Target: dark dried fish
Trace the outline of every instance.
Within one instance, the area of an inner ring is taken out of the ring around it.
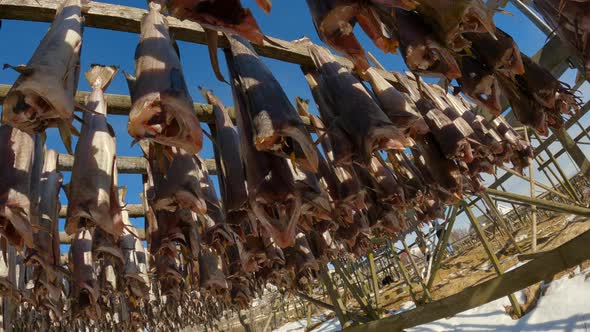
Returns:
[[[150,11],[142,20],[140,41],[135,52],[135,78],[126,74],[133,104],[129,116],[128,133],[137,140],[149,139],[164,145],[172,146],[183,149],[194,154],[198,153],[202,146],[202,132],[182,71],[179,55],[178,47],[169,35],[167,19],[158,12],[161,8],[159,4],[150,1]]]
[[[233,79],[238,81],[244,91],[244,99],[248,107],[247,114],[251,119],[253,127],[253,142],[258,150],[274,153],[281,156],[294,159],[297,165],[303,169],[315,172],[317,169],[318,159],[314,144],[302,121],[280,85],[267,66],[260,60],[252,47],[247,41],[240,37],[228,35],[231,48],[231,62]]]
[[[83,21],[80,8],[88,1],[82,0],[64,0],[58,8],[53,23],[28,63],[14,68],[21,74],[9,92],[3,104],[2,123],[11,125],[29,133],[42,132],[48,127],[59,127],[63,130],[62,137],[69,137],[71,123],[76,105],[74,98],[79,77],[80,52],[82,43]]]

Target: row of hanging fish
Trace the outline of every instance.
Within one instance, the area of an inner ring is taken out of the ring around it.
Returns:
[[[314,65],[303,69],[320,115],[314,115],[308,102],[300,99],[293,105],[268,67],[260,59],[247,39],[226,32],[230,47],[225,51],[235,105],[235,125],[219,99],[211,91],[201,90],[213,108],[215,120],[211,127],[221,198],[217,197],[206,163],[198,156],[204,136],[183,75],[178,48],[169,35],[166,17],[160,12],[165,4],[170,12],[230,32],[240,32],[234,19],[222,16],[217,5],[232,3],[242,11],[239,1],[204,2],[210,5],[188,6],[179,2],[151,2],[149,12],[143,17],[135,61],[135,76],[126,74],[132,101],[128,131],[141,146],[149,165],[143,192],[147,249],[124,211],[124,192],[117,184],[115,134],[107,122],[104,92],[118,70],[114,67],[94,65],[85,75],[93,90],[86,105],[75,105],[73,99],[78,79],[79,46],[82,30],[81,1],[67,0],[29,65],[14,67],[22,73],[5,102],[2,121],[9,123],[1,128],[0,154],[3,158],[0,191],[0,228],[4,253],[9,245],[27,253],[26,264],[34,270],[29,279],[33,295],[14,290],[16,300],[31,302],[35,311],[52,317],[61,327],[89,326],[132,329],[154,327],[166,318],[181,327],[212,319],[227,309],[247,307],[268,281],[283,289],[305,289],[314,278],[319,266],[344,253],[365,254],[375,232],[394,237],[442,215],[444,207],[481,190],[480,173],[495,173],[495,167],[510,162],[518,170],[526,166],[533,150],[500,116],[491,122],[471,111],[472,105],[416,78],[396,74],[396,87],[370,67],[361,74],[372,86],[369,90],[351,70],[343,66],[323,47],[307,45]],[[60,264],[57,222],[61,176],[56,170],[56,152],[43,153],[43,131],[48,127],[60,126],[67,146],[76,107],[84,113],[70,185],[66,186],[68,205],[65,232],[73,237],[67,267]],[[446,38],[460,46],[463,34],[447,27]],[[65,111],[57,111],[55,97],[63,95]],[[58,73],[49,63],[63,64]],[[47,91],[46,84],[64,91]],[[414,2],[399,1],[404,9]],[[66,34],[67,28],[80,33]],[[267,9],[270,3],[259,1]]]
[[[581,60],[585,71],[586,78],[590,78],[590,1],[584,0],[534,0],[532,3],[534,7],[560,38]]]
[[[450,1],[432,0],[404,1],[316,0],[306,0],[320,38],[331,47],[351,60],[360,74],[370,68],[364,50],[354,35],[353,29],[356,21],[371,40],[385,53],[399,51],[409,69],[416,74],[441,77],[448,81],[456,80],[458,86],[454,93],[462,92],[483,109],[495,116],[500,115],[505,108],[501,101],[501,96],[505,96],[519,121],[544,135],[548,135],[548,128],[563,128],[565,114],[572,115],[579,107],[579,101],[568,86],[558,80],[549,72],[524,55],[510,36],[495,26],[492,18],[494,11],[481,0],[454,0]],[[587,26],[588,1],[555,1],[535,1],[535,5],[554,27],[587,64],[589,44]]]

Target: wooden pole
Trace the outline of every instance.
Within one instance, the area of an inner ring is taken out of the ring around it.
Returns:
[[[515,248],[518,252],[518,253],[522,253],[523,252],[519,246],[516,240],[509,229],[508,228],[506,224],[506,222],[503,216],[500,212],[495,204],[492,200],[487,193],[484,193],[480,195],[485,203],[498,220],[504,229],[505,228],[507,234],[509,238],[510,242],[512,242]]]
[[[531,205],[531,219],[532,225],[531,250],[536,253],[537,250],[537,209],[535,205]],[[535,191],[534,168],[534,159],[529,157],[529,171],[530,195],[532,199],[536,197]],[[525,138],[530,145],[530,138],[527,131],[527,129],[525,126]],[[523,253],[520,251],[519,249],[519,253]]]
[[[347,313],[345,307],[341,301],[338,291],[334,287],[333,282],[331,278],[325,265],[320,264],[319,273],[320,280],[324,285],[332,302],[334,310],[342,327],[347,321]]]
[[[571,199],[568,196],[554,189],[555,187],[554,185],[553,188],[546,185],[535,180],[534,183],[537,186],[545,190],[565,199],[567,200]],[[503,166],[499,166],[499,168],[507,172],[524,180],[530,181],[530,178],[526,178],[526,177],[511,169]]]
[[[404,237],[400,237],[400,240],[403,245],[405,250],[416,273],[418,277],[419,282],[422,288],[424,293],[423,296],[431,302],[432,298],[428,288],[424,283],[424,279],[420,272],[416,263],[412,255],[406,242]],[[428,264],[428,262],[425,263]]]
[[[537,207],[552,211],[583,216],[590,217],[590,209],[574,205],[565,204],[547,200],[511,193],[489,188],[484,191],[499,200],[527,205],[536,205]]]
[[[463,203],[467,216],[471,223],[490,260],[495,270],[498,275],[502,275],[504,273],[497,258],[490,245],[478,222],[470,208],[464,201]],[[517,316],[520,317],[522,316],[522,312],[520,304],[515,298],[514,294],[510,294],[508,297],[512,305],[514,311]]]
[[[332,263],[336,271],[343,282],[345,287],[349,289],[355,300],[356,300],[360,307],[370,319],[378,319],[378,316],[376,312],[364,298],[362,292],[357,285],[354,285],[345,272],[341,262],[338,260],[334,260]]]
[[[434,302],[428,303],[420,307],[386,318],[343,330],[343,332],[368,332],[387,331],[396,332],[451,316],[496,300],[539,282],[550,278],[560,272],[576,266],[590,258],[590,231],[587,231],[572,240],[552,250],[542,253],[535,259],[517,268],[478,285],[470,287],[456,294]]]
[[[391,249],[394,261],[398,264],[400,270],[403,278],[408,287],[409,292],[415,304],[417,305],[420,303],[418,300],[414,291],[412,283],[407,271],[397,252],[397,250],[393,243],[394,242],[390,242]]]
[[[441,245],[440,248],[436,254],[432,269],[432,272],[428,281],[425,287],[430,290],[434,282],[439,267],[446,252],[447,245],[455,223],[458,210],[458,206],[454,205],[452,209],[451,213],[448,219],[447,226],[443,234],[442,239],[438,240]]]
[[[375,308],[379,308],[379,284],[378,280],[376,267],[375,265],[374,252],[370,252],[368,256],[368,257],[372,279],[373,286],[375,297]]]

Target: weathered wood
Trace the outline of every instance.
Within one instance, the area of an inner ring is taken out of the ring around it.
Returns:
[[[509,192],[506,192],[489,188],[485,191],[499,200],[524,205],[535,205],[540,208],[557,212],[572,214],[583,216],[590,217],[590,209],[584,207],[561,203],[538,198],[534,198]]]
[[[471,223],[475,232],[483,246],[489,258],[498,276],[505,274],[492,248],[480,226],[477,219],[473,214],[471,210],[467,204],[463,202],[467,216]],[[522,315],[522,309],[520,304],[517,300],[513,293],[508,294],[508,298],[511,304],[515,314],[519,317],[523,316]]]
[[[495,278],[478,285],[467,288],[459,293],[437,301],[429,303],[415,309],[386,318],[359,326],[343,330],[349,332],[400,331],[404,329],[434,321],[457,314],[493,301],[549,278],[560,272],[580,264],[590,258],[590,230],[559,247],[543,253],[537,253],[537,258],[524,265]]]
[[[143,157],[133,157],[117,156],[117,168],[119,173],[124,174],[146,174],[147,170],[147,160]],[[58,171],[72,171],[73,166],[74,162],[74,156],[66,154],[60,154],[58,157]],[[205,164],[207,168],[210,175],[217,175],[217,170],[215,162],[213,159],[206,159]]]
[[[428,289],[424,283],[424,279],[421,273],[420,272],[418,267],[413,256],[410,251],[409,247],[405,241],[405,237],[400,237],[400,241],[404,247],[412,266],[418,278],[419,282],[423,289],[425,298],[431,300],[431,296]]]
[[[516,240],[508,228],[507,223],[503,216],[492,199],[491,199],[487,193],[483,193],[481,196],[491,212],[497,219],[500,224],[504,229],[509,239],[513,244],[518,253],[522,253],[522,251]]]
[[[131,98],[127,95],[109,94],[105,94],[105,100],[107,104],[108,114],[113,115],[128,115],[131,107]],[[201,122],[211,123],[214,119],[211,105],[199,103],[194,103],[194,107],[198,117]],[[11,87],[12,85],[0,84],[0,103],[2,103]],[[90,92],[84,91],[78,91],[76,94],[76,101],[81,104],[85,104],[85,101]],[[228,111],[231,117],[234,118],[234,112],[233,108],[229,108]]]
[[[379,284],[377,275],[377,271],[375,263],[374,254],[373,252],[370,252],[368,256],[369,263],[372,280],[372,283],[375,296],[375,307],[379,309]]]
[[[320,263],[319,274],[319,279],[324,285],[333,304],[333,310],[336,314],[342,327],[347,321],[347,313],[346,308],[343,304],[337,289],[335,288],[331,277],[325,265]],[[315,303],[319,305],[319,303]]]
[[[442,239],[439,240],[440,248],[438,252],[435,252],[435,259],[432,267],[432,271],[429,279],[425,287],[429,290],[431,289],[435,279],[441,262],[446,252],[448,242],[453,229],[457,214],[458,210],[458,206],[454,205],[448,219],[448,224],[443,234]]]
[[[142,217],[144,216],[144,212],[143,207],[141,204],[129,204],[124,207],[129,213],[129,216],[133,218],[134,217]],[[67,206],[62,206],[59,212],[59,217],[64,219],[67,215]]]
[[[90,1],[83,14],[85,21],[85,26],[96,28],[135,33],[140,33],[140,23],[143,16],[147,12],[145,9]],[[46,22],[52,22],[59,3],[52,0],[0,0],[0,19],[9,19]],[[313,62],[310,56],[306,44],[286,41],[266,35],[263,45],[253,45],[256,52],[261,56],[305,66],[312,66]],[[181,21],[173,17],[168,17],[170,34],[174,36],[176,40],[191,42],[206,45],[207,43],[206,32],[199,24],[188,21]],[[397,79],[391,73],[380,70],[381,74],[390,82],[397,83]],[[227,39],[221,33],[218,46],[225,49],[229,46]],[[343,57],[337,56],[337,61],[349,68],[353,67],[352,63]]]
[[[59,235],[61,244],[70,244],[73,239],[75,235],[68,235],[68,234],[64,232],[60,232]],[[130,230],[135,234],[136,234],[138,239],[142,241],[146,239],[144,229],[134,228]]]

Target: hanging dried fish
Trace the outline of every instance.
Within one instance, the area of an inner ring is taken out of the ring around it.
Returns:
[[[180,208],[186,208],[199,213],[203,214],[207,212],[207,207],[205,199],[201,190],[199,178],[201,171],[198,156],[180,149],[174,154],[173,159],[166,173],[166,177],[159,182],[158,188],[153,206],[157,210],[165,210],[173,212]]]
[[[353,144],[356,159],[363,164],[368,164],[373,151],[379,149],[391,149],[402,150],[412,145],[412,140],[404,136],[403,132],[392,124],[385,114],[379,107],[359,80],[338,63],[326,49],[314,45],[310,47],[310,53],[317,68],[317,75],[316,80],[333,111],[337,112],[337,122],[330,125],[339,125],[346,133]],[[362,115],[357,110],[363,110]]]
[[[456,79],[460,87],[460,91],[464,93],[474,101],[479,106],[487,110],[494,115],[500,115],[503,111],[500,98],[501,94],[499,83],[493,71],[485,67],[477,60],[469,56],[460,56],[461,71],[463,72],[463,77]]]
[[[456,51],[459,51],[469,46],[469,42],[464,38],[463,34],[468,32],[487,33],[494,35],[495,31],[495,26],[493,20],[493,10],[486,6],[482,0],[420,0],[417,9],[418,13],[431,25],[434,30],[449,48]]]
[[[468,33],[464,35],[471,43],[471,48],[477,56],[479,60],[492,70],[512,78],[516,75],[522,75],[525,71],[519,48],[510,35],[497,27],[494,36],[484,33]]]
[[[413,102],[395,88],[387,81],[373,68],[369,68],[366,72],[367,78],[381,105],[383,110],[394,125],[401,129],[408,130],[415,133],[422,134],[428,133],[429,129]]]
[[[409,69],[417,73],[423,73],[429,75],[441,76],[451,80],[461,77],[461,72],[457,63],[453,57],[452,52],[439,42],[432,28],[427,25],[418,14],[399,9],[394,14],[386,13],[381,14],[388,26],[397,37],[399,41],[401,54]]]
[[[240,0],[167,0],[167,7],[171,15],[182,20],[187,19],[198,23],[208,29],[238,34],[257,44],[262,44],[264,37],[259,27],[250,10],[243,7]],[[257,4],[266,12],[270,12],[271,4],[269,0],[256,0]]]
[[[159,13],[160,5],[150,1],[150,11],[142,20],[140,41],[135,52],[135,78],[126,74],[133,105],[129,116],[128,133],[137,140],[152,140],[161,144],[180,148],[194,154],[198,153],[202,146],[202,131],[182,72],[178,47],[171,38],[168,31],[168,23],[165,17]]]
[[[365,5],[361,1],[351,0],[306,0],[318,34],[322,40],[336,51],[345,55],[355,66],[361,72],[369,68],[370,66],[366,58],[365,50],[360,44],[353,32],[354,25],[357,21],[364,31],[384,53],[394,52],[397,47],[397,41],[384,33],[384,26],[376,11],[370,6]]]
[[[2,159],[0,163],[0,234],[12,245],[21,251],[25,244],[30,248],[36,248],[33,236],[34,231],[30,222],[31,214],[31,199],[30,195],[32,171],[34,159],[35,140],[42,139],[38,136],[34,136],[15,128],[3,124],[0,128],[0,155]]]
[[[58,8],[53,23],[28,63],[13,68],[21,74],[10,90],[3,104],[2,123],[11,125],[29,133],[42,132],[48,127],[59,127],[66,147],[71,150],[70,146],[71,122],[74,116],[75,103],[74,96],[76,92],[79,75],[80,52],[82,43],[83,21],[80,8],[88,1],[84,0],[64,0]]]
[[[297,165],[303,169],[315,172],[317,170],[318,158],[313,142],[303,123],[279,83],[264,63],[260,60],[250,44],[242,38],[228,35],[231,48],[232,78],[238,81],[244,91],[245,102],[248,106],[248,115],[251,119],[253,126],[253,142],[259,151],[265,151],[289,158],[293,158]]]
[[[97,303],[99,294],[96,272],[92,250],[93,244],[93,238],[92,229],[83,228],[79,228],[75,236],[71,246],[69,260],[72,273],[72,289],[71,296],[73,300],[73,309],[76,317],[84,317],[96,320],[100,317],[100,309]]]
[[[292,174],[286,160],[282,157],[266,152],[261,152],[256,146],[256,133],[255,126],[256,120],[251,118],[251,114],[255,114],[255,106],[248,97],[247,88],[238,75],[235,62],[236,57],[227,56],[228,64],[232,78],[232,86],[235,102],[237,122],[240,134],[240,141],[244,165],[246,172],[246,177],[250,206],[263,227],[270,233],[279,246],[284,247],[293,245],[297,221],[300,215],[301,199],[296,189]],[[310,142],[315,155],[315,147],[309,138]],[[299,118],[295,112],[295,117]]]
[[[221,260],[210,250],[204,249],[206,250],[201,250],[199,257],[199,265],[200,271],[199,273],[201,277],[200,282],[201,288],[208,294],[214,297],[220,296],[229,290],[229,286],[222,271]]]
[[[583,0],[532,0],[534,6],[561,39],[575,51],[583,63],[586,78],[590,78],[590,2]]]
[[[81,136],[76,147],[74,165],[68,195],[69,199],[67,219],[65,229],[68,234],[76,233],[81,219],[91,222],[113,236],[119,236],[124,228],[119,212],[121,208],[118,204],[116,182],[116,153],[115,134],[112,128],[107,122],[107,106],[104,97],[104,91],[117,73],[117,68],[95,65],[86,73],[86,77],[93,90],[87,101],[87,108],[93,112],[84,113],[84,122],[82,127]]]

